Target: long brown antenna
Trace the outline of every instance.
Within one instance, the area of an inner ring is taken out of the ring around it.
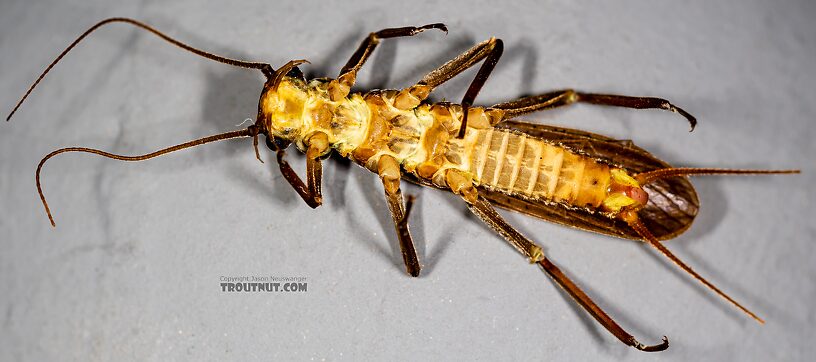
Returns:
[[[801,170],[759,170],[737,169],[702,168],[666,168],[645,172],[635,175],[635,179],[642,185],[648,184],[655,180],[681,176],[708,175],[750,175],[773,174],[798,174]]]
[[[646,242],[647,242],[682,269],[691,275],[704,285],[722,297],[747,314],[761,324],[764,324],[764,320],[762,319],[719,289],[701,276],[690,267],[682,261],[669,250],[659,242],[638,218],[636,213],[631,212],[630,216],[623,219],[643,237]]]
[[[52,227],[55,227],[55,222],[42,190],[40,179],[40,172],[45,162],[49,159],[59,154],[69,152],[84,152],[98,155],[113,159],[124,161],[141,161],[160,156],[169,153],[212,142],[243,137],[253,137],[253,130],[248,129],[237,131],[233,131],[206,137],[187,142],[166,148],[142,155],[134,156],[127,156],[119,155],[91,148],[79,147],[74,147],[62,148],[54,151],[45,156],[40,162],[36,171],[36,184],[38,192]]]
[[[238,60],[220,56],[192,47],[173,38],[144,23],[128,18],[122,18],[118,17],[103,20],[93,26],[84,32],[61,53],[43,72],[30,87],[18,102],[14,108],[7,117],[7,122],[11,118],[33,90],[53,67],[70,51],[80,42],[95,30],[107,24],[118,22],[123,23],[127,23],[148,31],[156,35],[164,40],[185,50],[211,60],[234,66],[253,69],[259,69],[268,77],[272,77],[274,73],[274,69],[268,64],[259,62],[253,62]]]

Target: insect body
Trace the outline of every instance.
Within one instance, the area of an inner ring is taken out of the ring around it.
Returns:
[[[439,187],[450,187],[448,173],[460,174],[473,184],[528,198],[562,203],[569,206],[598,209],[607,197],[612,178],[612,167],[557,145],[510,130],[493,128],[490,123],[491,117],[501,118],[503,111],[496,109],[469,108],[470,120],[464,138],[456,138],[462,119],[461,105],[447,103],[425,104],[407,109],[399,109],[395,104],[397,91],[379,91],[331,101],[327,89],[328,83],[317,80],[307,84],[295,79],[287,79],[280,84],[277,91],[266,92],[261,100],[261,106],[268,122],[267,127],[278,137],[291,140],[305,152],[308,140],[316,134],[326,138],[331,147],[374,172],[378,172],[377,161],[383,156],[392,158],[401,166],[402,170]],[[619,169],[615,169],[621,177],[627,176]]]
[[[537,264],[603,326],[624,343],[644,351],[658,351],[668,348],[667,338],[657,345],[644,345],[626,332],[545,256],[541,248],[509,225],[494,209],[494,205],[595,232],[644,241],[702,283],[761,323],[761,319],[701,277],[658,241],[678,236],[691,225],[699,205],[692,185],[682,176],[705,174],[749,174],[794,173],[799,171],[743,170],[674,168],[634,145],[585,132],[514,121],[519,115],[580,102],[635,108],[657,108],[675,112],[687,118],[693,128],[697,120],[683,110],[660,98],[584,93],[568,90],[553,92],[486,107],[472,107],[475,98],[502,53],[502,41],[491,37],[435,70],[414,85],[401,90],[381,90],[364,93],[349,93],[357,73],[381,39],[414,35],[428,29],[447,30],[443,24],[387,29],[368,35],[335,79],[306,80],[297,66],[306,61],[294,60],[276,70],[266,63],[240,61],[211,54],[182,43],[138,21],[121,17],[104,20],[86,31],[46,69],[11,112],[9,119],[49,70],[82,39],[101,26],[115,22],[128,23],[151,32],[172,44],[212,60],[261,71],[267,79],[260,97],[256,122],[248,128],[206,137],[139,156],[124,156],[84,147],[61,148],[45,156],[37,168],[37,187],[50,220],[54,223],[40,185],[39,173],[46,160],[65,152],[88,152],[119,160],[138,161],[214,141],[251,136],[259,160],[259,137],[264,135],[267,146],[274,151],[282,174],[310,207],[322,205],[322,158],[333,150],[380,175],[408,274],[418,276],[421,268],[407,224],[413,198],[404,199],[399,186],[402,179],[447,190],[459,195],[471,210],[531,262]],[[460,104],[427,102],[427,97],[436,87],[481,61],[480,69]],[[285,160],[285,149],[292,143],[307,156],[307,175],[305,184]]]

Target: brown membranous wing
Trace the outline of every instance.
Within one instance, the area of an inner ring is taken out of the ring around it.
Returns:
[[[630,142],[617,140],[605,136],[577,130],[516,121],[504,121],[496,127],[511,129],[539,139],[562,145],[566,148],[624,169],[631,173],[638,173],[672,166]],[[649,195],[649,202],[639,213],[640,219],[658,239],[663,240],[674,238],[689,228],[699,209],[699,203],[696,192],[686,177],[677,177],[655,181],[643,187]],[[480,188],[480,194],[495,205],[507,209],[523,213],[549,221],[586,230],[628,239],[641,240],[641,236],[624,222],[611,219],[599,214],[580,209],[569,209],[559,204],[547,203],[537,200],[529,200],[497,191]]]

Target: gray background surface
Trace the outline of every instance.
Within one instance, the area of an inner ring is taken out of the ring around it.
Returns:
[[[384,42],[360,76],[359,88],[406,86],[476,42],[494,35],[505,40],[505,54],[477,101],[487,104],[561,87],[668,98],[696,115],[701,123],[692,134],[681,117],[669,113],[580,106],[537,114],[526,119],[598,132],[637,143],[676,165],[751,168],[802,168],[800,176],[695,178],[703,206],[694,227],[668,246],[717,285],[767,319],[762,327],[716,297],[643,245],[561,227],[518,214],[505,213],[515,226],[545,246],[545,251],[622,325],[648,344],[667,334],[673,346],[657,356],[623,346],[575,305],[549,279],[468,214],[455,196],[407,185],[407,191],[420,196],[411,223],[425,269],[418,280],[405,275],[377,177],[361,168],[331,160],[325,165],[325,206],[313,211],[302,203],[269,161],[259,165],[247,140],[213,144],[143,163],[122,163],[82,154],[59,155],[44,168],[44,187],[58,224],[50,228],[37,196],[33,178],[38,159],[58,147],[81,145],[132,155],[229,129],[254,114],[262,81],[259,74],[200,59],[123,24],[100,30],[60,63],[0,134],[0,360],[199,360],[296,358],[301,360],[414,359],[804,360],[813,358],[816,258],[814,215],[816,88],[816,7],[812,1],[627,2],[576,5],[569,1],[477,2],[291,2],[113,2],[19,2],[0,3],[0,108],[7,111],[46,64],[79,33],[106,16],[128,16],[141,19],[191,44],[217,53],[279,65],[294,58],[310,59],[309,74],[334,76],[366,33],[387,27],[446,22],[451,34],[431,32],[415,38]],[[244,275],[307,276],[309,292],[297,294],[233,294],[220,292],[219,277]],[[475,72],[470,72],[439,89],[434,99],[459,100]],[[293,154],[292,163],[302,172],[303,158]]]

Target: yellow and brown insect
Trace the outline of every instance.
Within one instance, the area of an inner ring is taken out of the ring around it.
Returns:
[[[407,224],[413,198],[404,199],[399,186],[402,179],[459,194],[470,210],[552,278],[591,315],[622,342],[643,351],[659,351],[668,348],[668,338],[655,345],[644,345],[624,330],[557,267],[536,244],[515,230],[494,210],[494,205],[573,227],[648,243],[693,277],[762,324],[761,319],[696,273],[660,243],[687,231],[700,207],[694,188],[684,176],[708,174],[756,174],[799,173],[795,171],[674,168],[635,145],[587,132],[514,121],[520,115],[581,102],[618,107],[663,109],[683,115],[694,129],[696,119],[664,99],[578,92],[571,90],[556,91],[487,107],[472,107],[474,100],[504,51],[502,41],[491,37],[426,75],[418,83],[402,90],[379,90],[366,93],[350,93],[358,72],[382,39],[412,36],[429,29],[448,31],[443,24],[384,29],[366,37],[336,78],[305,79],[298,67],[304,60],[290,61],[277,70],[265,63],[236,60],[208,53],[180,42],[143,23],[127,18],[111,18],[98,23],[81,35],[53,61],[28,90],[9,115],[9,119],[48,72],[78,43],[102,25],[118,22],[144,29],[175,45],[206,58],[234,66],[259,70],[267,77],[260,97],[256,122],[248,128],[210,136],[138,156],[125,156],[85,147],[61,148],[43,157],[36,171],[37,187],[51,225],[55,225],[41,188],[39,174],[46,160],[64,152],[86,152],[124,161],[140,161],[210,142],[244,137],[253,139],[256,157],[261,160],[258,144],[260,136],[275,154],[282,174],[310,207],[321,206],[322,159],[333,151],[380,175],[408,274],[418,277],[421,268]],[[426,102],[433,89],[481,61],[481,66],[460,104]],[[292,144],[307,155],[307,177],[304,183],[285,160],[285,149]]]

